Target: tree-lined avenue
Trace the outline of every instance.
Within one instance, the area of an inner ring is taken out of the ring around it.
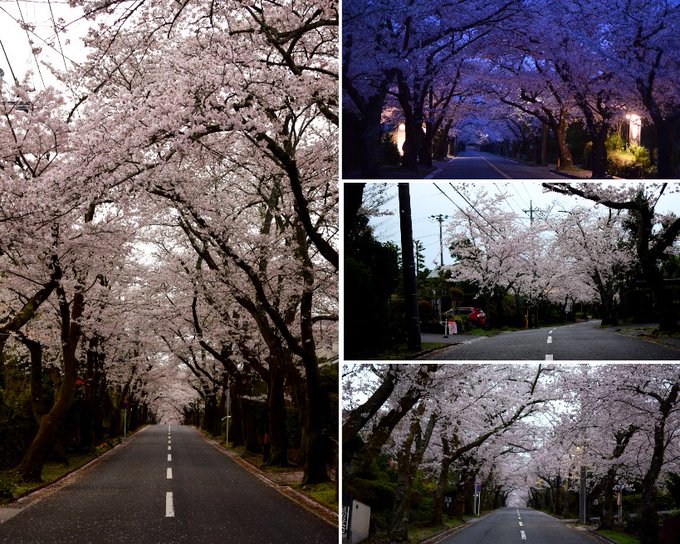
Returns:
[[[159,425],[146,428],[128,442],[67,486],[30,506],[0,526],[0,543],[14,544],[80,542],[141,544],[162,543],[212,543],[230,541],[244,543],[331,543],[337,541],[337,529],[288,499],[245,470],[208,443],[192,427]]]

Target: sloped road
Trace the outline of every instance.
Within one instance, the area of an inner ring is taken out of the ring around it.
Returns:
[[[473,523],[442,541],[440,544],[591,544],[598,542],[585,531],[575,529],[556,519],[546,514],[526,508],[503,508],[493,512]]]
[[[114,544],[207,544],[218,543],[325,544],[338,542],[338,529],[286,498],[207,443],[194,428],[180,426],[157,425],[145,429],[70,484],[30,506],[0,526],[0,544]]]

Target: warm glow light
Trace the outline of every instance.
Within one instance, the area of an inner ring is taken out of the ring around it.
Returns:
[[[401,122],[398,126],[396,134],[396,142],[400,155],[403,155],[403,146],[405,142],[406,137],[405,132],[405,124]]]
[[[629,145],[640,145],[641,125],[641,116],[634,114],[627,114],[626,117],[629,121]]]

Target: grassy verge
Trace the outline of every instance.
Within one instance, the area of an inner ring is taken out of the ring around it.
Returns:
[[[294,486],[294,488],[330,509],[337,510],[338,506],[338,502],[337,487],[335,482],[325,482],[325,483],[302,486]]]
[[[409,528],[408,535],[409,544],[417,544],[422,541],[432,537],[446,530],[463,524],[465,520],[459,519],[446,519],[443,525],[426,527],[419,527]]]
[[[9,470],[0,472],[0,504],[7,504],[35,490],[57,481],[70,473],[75,471],[120,443],[119,439],[113,439],[99,445],[94,452],[85,454],[73,454],[67,455],[67,462],[48,461],[43,467],[42,476],[43,482],[39,483],[35,482],[23,482],[21,481],[17,470]]]
[[[640,540],[634,536],[623,533],[618,531],[612,530],[600,530],[596,532],[602,535],[619,544],[639,544]]]
[[[426,351],[436,349],[443,347],[450,346],[448,343],[432,342],[422,342],[420,351],[412,351],[408,350],[405,344],[401,344],[394,347],[377,355],[367,358],[369,360],[405,360],[412,359]]]

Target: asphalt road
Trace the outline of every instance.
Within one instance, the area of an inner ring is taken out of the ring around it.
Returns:
[[[471,338],[462,343],[425,355],[423,359],[448,360],[594,360],[600,361],[615,360],[680,360],[680,350],[643,339],[626,336],[608,328],[599,328],[600,321],[589,321],[563,326],[502,333],[496,336]]]
[[[525,508],[504,508],[493,512],[473,523],[444,540],[441,544],[588,544],[592,544],[597,541],[589,536],[585,531],[573,529],[562,522],[546,514]]]
[[[441,165],[440,170],[433,175],[432,179],[565,179],[561,176],[550,172],[548,168],[523,164],[493,154],[476,151],[465,151]]]
[[[144,429],[123,446],[70,484],[34,504],[0,525],[0,543],[15,544],[210,544],[214,543],[301,544],[336,544],[339,530],[312,514],[264,483],[206,442],[196,430],[190,427],[159,425]]]

